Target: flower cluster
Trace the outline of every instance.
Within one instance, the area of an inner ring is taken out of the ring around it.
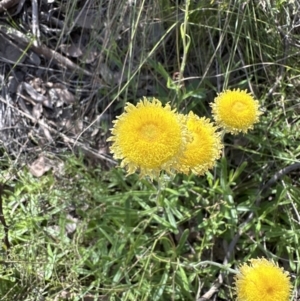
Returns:
[[[154,98],[150,100],[145,98],[135,106],[128,102],[125,108],[125,112],[114,121],[114,126],[112,129],[112,136],[107,140],[113,142],[111,150],[115,158],[122,160],[121,166],[127,169],[128,174],[133,174],[136,170],[140,170],[141,176],[149,176],[152,178],[158,176],[162,170],[169,172],[187,173],[192,172],[196,174],[201,175],[214,166],[216,160],[220,157],[222,146],[221,139],[216,127],[207,119],[199,117],[192,113],[187,115],[179,114],[167,104],[164,108],[160,101]]]
[[[222,148],[221,133],[217,130],[222,127],[227,131],[235,134],[241,131],[245,132],[252,127],[260,116],[258,102],[253,99],[251,95],[244,91],[234,90],[220,93],[212,105],[213,116],[218,126],[214,125],[208,118],[200,117],[191,112],[187,115],[180,114],[168,104],[164,107],[159,100],[143,98],[136,106],[129,103],[126,104],[124,113],[115,120],[112,130],[112,136],[107,140],[112,142],[111,151],[116,159],[121,159],[121,167],[125,167],[129,175],[140,170],[141,176],[157,177],[162,170],[187,174],[191,172],[197,175],[202,175],[214,166],[216,162],[220,157]]]
[[[241,265],[239,273],[235,278],[235,288],[237,297],[237,301],[287,301],[290,299],[292,287],[288,273],[273,262],[263,258],[261,259],[251,259],[249,265],[247,264]]]

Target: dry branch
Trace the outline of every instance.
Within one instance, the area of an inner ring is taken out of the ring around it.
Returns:
[[[51,49],[47,46],[43,44],[39,45],[33,45],[36,43],[33,43],[34,39],[33,37],[29,37],[21,32],[11,27],[4,25],[0,25],[0,31],[8,36],[12,39],[16,39],[19,43],[31,48],[34,52],[45,57],[50,60],[54,60],[58,63],[67,68],[73,71],[79,71],[86,75],[91,77],[95,82],[99,84],[99,88],[106,86],[100,78],[94,74],[85,69],[84,69],[54,50]]]

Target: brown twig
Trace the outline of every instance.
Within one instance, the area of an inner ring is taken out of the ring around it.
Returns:
[[[281,178],[285,175],[295,170],[300,169],[300,163],[295,163],[283,168],[274,174],[270,180],[262,187],[261,192],[262,193],[263,193],[269,188],[273,185]]]
[[[31,48],[35,52],[40,55],[42,55],[48,59],[53,60],[57,62],[63,66],[71,70],[76,71],[80,71],[85,75],[89,76],[95,80],[95,82],[99,84],[99,88],[106,86],[100,78],[86,69],[84,69],[59,53],[51,49],[47,46],[43,44],[37,45],[33,42],[35,37],[29,38],[21,32],[11,27],[4,25],[0,25],[0,31],[5,34],[11,38],[16,39],[19,43]]]
[[[33,43],[35,47],[39,47],[40,43],[40,35],[39,24],[39,20],[38,5],[37,0],[32,0],[32,31],[33,35],[35,38]]]

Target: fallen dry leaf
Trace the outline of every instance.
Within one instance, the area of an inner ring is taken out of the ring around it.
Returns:
[[[82,56],[83,53],[79,46],[73,43],[69,44],[63,44],[59,46],[59,50],[60,49],[68,56],[76,58]]]
[[[37,104],[35,104],[32,109],[32,116],[36,119],[38,119],[36,120],[40,119],[43,111],[43,108],[41,104],[39,103]]]
[[[55,107],[59,107],[63,105],[64,104],[62,103],[71,104],[75,102],[75,98],[73,94],[66,89],[67,88],[54,87],[49,90],[49,95],[52,103]]]
[[[42,155],[30,165],[28,166],[29,168],[29,170],[33,176],[37,177],[41,177],[43,175],[53,167],[53,164],[51,160]]]

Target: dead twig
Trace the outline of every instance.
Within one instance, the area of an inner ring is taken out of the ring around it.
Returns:
[[[210,300],[211,297],[217,292],[218,292],[219,289],[222,284],[222,282],[218,282],[214,284],[213,284],[211,288],[204,294],[199,298],[195,301],[205,301]]]
[[[40,35],[39,24],[39,20],[38,5],[37,0],[32,0],[32,31],[33,35],[35,38],[33,42],[33,44],[35,47],[39,47],[40,43]]]
[[[28,36],[17,30],[11,27],[4,25],[0,25],[0,31],[8,36],[13,39],[17,39],[20,44],[24,44],[26,47],[30,47],[36,53],[45,57],[50,60],[54,60],[63,66],[71,70],[81,72],[85,75],[90,76],[95,82],[99,84],[98,88],[107,87],[104,83],[99,77],[85,69],[84,69],[54,50],[51,49],[47,46],[43,44],[36,46],[34,42],[34,37],[29,38]]]
[[[295,163],[283,168],[274,174],[270,180],[261,188],[261,193],[263,193],[269,188],[273,185],[281,178],[285,175],[295,170],[300,169],[300,163]]]

